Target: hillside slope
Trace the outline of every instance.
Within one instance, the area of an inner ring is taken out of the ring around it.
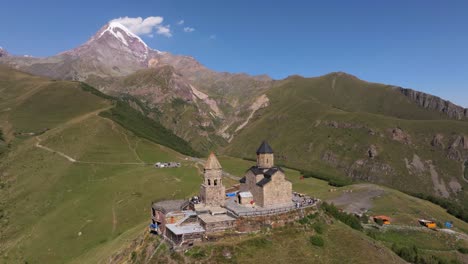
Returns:
[[[104,111],[113,111],[118,107],[113,100],[77,82],[54,81],[5,68],[0,68],[1,81],[0,122],[9,146],[0,159],[0,250],[3,263],[62,263],[70,261],[95,247],[109,243],[126,243],[119,240],[121,234],[148,219],[148,202],[156,199],[179,198],[188,197],[197,190],[199,179],[198,171],[193,163],[185,161],[185,156],[173,150],[150,141],[164,139],[166,144],[174,143],[174,149],[187,144],[160,125],[152,125],[153,120],[145,120],[141,126],[141,115],[124,116],[131,119],[117,119],[119,123],[98,114]],[[176,161],[182,163],[182,167],[170,170],[157,170],[151,165],[158,161]],[[135,133],[124,128],[128,125],[135,129]],[[136,135],[149,135],[143,138]]]
[[[365,181],[377,183],[413,193],[423,193],[452,199],[468,206],[467,193],[467,179],[463,177],[464,161],[468,159],[468,122],[451,120],[446,114],[420,107],[392,87],[364,82],[352,76],[340,73],[336,73],[314,78],[292,77],[279,83],[267,93],[271,104],[259,112],[252,120],[226,148],[226,153],[239,157],[253,158],[252,151],[261,140],[267,139],[277,151],[278,162],[300,169],[324,175],[337,175],[357,181]]]

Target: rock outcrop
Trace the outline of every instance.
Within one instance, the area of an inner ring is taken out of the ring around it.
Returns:
[[[431,145],[434,147],[444,148],[444,145],[443,140],[444,136],[441,134],[436,134],[433,138],[431,142]]]
[[[411,144],[411,139],[409,135],[401,129],[399,128],[395,128],[391,129],[391,135],[393,140],[406,144]]]
[[[414,102],[418,104],[418,105],[427,109],[438,111],[445,114],[451,118],[459,120],[468,119],[468,109],[454,104],[447,100],[442,99],[442,98],[421,92],[409,89],[398,87],[397,89],[404,95]]]
[[[447,151],[447,158],[458,161],[463,161],[464,159],[464,153],[465,155],[467,148],[468,150],[468,137],[463,135],[458,135],[456,136],[455,136]]]
[[[375,158],[378,154],[378,153],[377,149],[375,145],[370,145],[368,151],[367,151],[369,159],[370,158]]]
[[[462,161],[462,155],[458,149],[452,146],[448,147],[447,158],[453,160],[458,161]]]

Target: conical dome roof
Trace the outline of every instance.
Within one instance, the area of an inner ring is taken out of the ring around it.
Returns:
[[[257,150],[257,155],[260,154],[272,154],[273,152],[273,151],[269,144],[264,140],[260,146]]]
[[[205,169],[220,169],[222,168],[217,158],[213,152],[209,155],[209,156],[205,164]]]

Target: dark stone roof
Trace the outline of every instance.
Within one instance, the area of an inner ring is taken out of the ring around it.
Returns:
[[[258,148],[256,153],[258,154],[256,155],[261,154],[273,154],[273,151],[269,144],[265,141],[263,141],[259,148]]]
[[[253,166],[247,170],[247,172],[250,171],[255,175],[263,175],[263,179],[258,182],[257,185],[262,186],[263,186],[269,182],[271,181],[271,177],[277,172],[279,171],[284,173],[283,169],[280,167],[274,167],[266,169],[261,168],[257,166]],[[246,178],[245,176],[238,181],[241,183],[246,183]]]
[[[262,169],[257,166],[252,166],[248,171],[250,170],[255,175],[263,174],[264,170],[263,172],[263,169]]]
[[[278,171],[284,172],[283,171],[280,167],[273,167],[269,169],[265,172],[264,173],[265,177],[270,177]]]
[[[257,185],[262,187],[267,184],[267,183],[271,181],[271,177],[265,177],[257,183]]]

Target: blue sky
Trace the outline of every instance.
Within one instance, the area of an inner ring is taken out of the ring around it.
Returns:
[[[47,56],[76,47],[84,42],[109,20],[121,17],[163,17],[163,22],[159,26],[169,28],[171,37],[152,32],[153,38],[146,34],[140,35],[150,47],[179,54],[191,55],[208,67],[218,71],[241,72],[252,74],[266,74],[278,79],[294,74],[306,76],[318,76],[334,71],[344,71],[365,80],[407,87],[431,93],[468,107],[468,1],[374,1],[223,1],[219,0],[213,1],[156,1],[85,1],[27,1],[17,0],[0,3],[3,12],[0,18],[0,45],[13,54],[26,54],[36,56]],[[193,32],[183,32],[186,27],[194,28]],[[178,25],[179,20],[184,20],[183,25]]]

